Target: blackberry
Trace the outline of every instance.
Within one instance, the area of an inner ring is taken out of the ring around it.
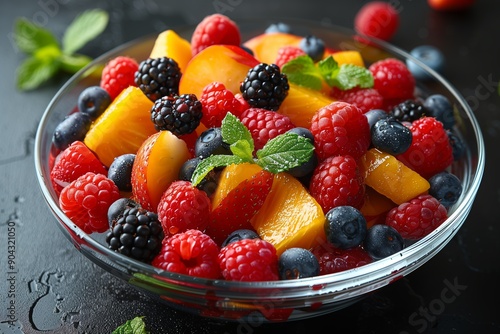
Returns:
[[[158,218],[156,213],[140,208],[130,208],[126,207],[122,215],[118,215],[106,237],[106,241],[110,249],[143,262],[147,263],[151,262],[161,249],[164,232]]]
[[[286,76],[280,72],[280,68],[275,64],[260,63],[248,71],[247,75],[240,87],[241,92],[243,97],[251,107],[261,108],[274,111],[278,110],[279,107],[287,95],[288,94],[289,86],[288,80]]]
[[[150,58],[141,62],[134,78],[135,83],[145,94],[150,100],[154,101],[164,96],[178,95],[179,83],[181,76],[181,71],[176,61],[167,57],[162,57],[160,58]]]
[[[429,113],[426,107],[421,103],[417,101],[413,100],[406,100],[400,103],[393,108],[390,113],[394,118],[398,120],[403,122],[407,121],[408,122],[412,122],[420,118],[425,115],[428,115]]]
[[[167,130],[178,136],[191,133],[197,128],[203,115],[202,110],[202,104],[198,100],[194,94],[184,94],[179,96],[164,96],[156,100],[151,110],[151,118],[157,130]]]

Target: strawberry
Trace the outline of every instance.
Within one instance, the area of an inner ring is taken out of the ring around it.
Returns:
[[[429,0],[427,1],[429,5],[429,6],[435,10],[441,11],[458,10],[463,10],[469,8],[474,4],[475,0]]]
[[[205,232],[213,238],[219,246],[221,244],[231,232],[240,229],[249,229],[254,230],[250,222],[252,218],[262,206],[271,189],[273,180],[273,174],[267,171],[262,170],[248,179],[246,179],[227,194],[216,208],[212,210],[210,217],[210,221]]]
[[[91,150],[81,141],[75,141],[66,149],[57,156],[50,174],[51,181],[55,191],[58,195],[65,186],[87,172],[93,172],[97,174],[102,174],[107,175],[107,170]]]

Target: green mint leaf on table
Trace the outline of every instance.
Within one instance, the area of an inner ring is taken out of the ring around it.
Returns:
[[[314,150],[314,146],[309,139],[293,133],[284,133],[272,139],[260,150],[256,152],[256,158],[253,157],[254,143],[249,130],[243,125],[239,119],[230,113],[227,114],[222,122],[221,129],[223,139],[230,147],[233,155],[213,155],[202,160],[195,169],[191,178],[191,181],[194,186],[198,185],[209,172],[215,168],[228,166],[232,164],[251,163],[256,163],[264,169],[274,173],[278,173],[283,172],[307,162],[312,156]]]
[[[283,65],[282,71],[287,77],[290,82],[306,87],[316,90],[320,90],[322,87],[322,83],[323,79],[322,74],[315,65],[311,57],[307,56],[299,56]]]
[[[314,148],[309,139],[293,133],[285,133],[270,140],[261,150],[257,151],[257,163],[265,169],[273,173],[278,173],[283,172],[307,162],[312,156]]]
[[[28,55],[28,58],[19,66],[17,74],[17,88],[21,90],[30,90],[35,89],[55,75],[59,71],[65,71],[71,74],[75,73],[88,64],[93,59],[84,55],[74,53],[92,39],[96,37],[104,30],[108,22],[108,14],[101,10],[89,10],[78,16],[70,25],[65,32],[62,43],[62,49],[55,36],[48,30],[40,27],[24,18],[21,18],[16,21],[14,28],[14,41],[19,49]]]
[[[335,87],[346,90],[356,87],[365,88],[373,87],[373,77],[371,73],[367,68],[351,64],[343,64],[339,66],[331,55],[315,64],[309,56],[300,56],[283,65],[282,72],[287,75],[288,80],[293,83],[299,85],[316,90],[321,90],[324,81],[331,87]]]
[[[59,48],[58,42],[55,36],[48,30],[40,27],[32,23],[25,18],[20,18],[15,22],[14,29],[14,33],[13,37],[17,47],[25,53],[30,55],[36,53],[34,52],[44,47],[50,46],[54,46]]]
[[[113,334],[146,334],[150,333],[146,330],[146,327],[142,317],[135,317],[134,319],[130,320],[129,320],[115,329],[112,333]]]
[[[109,18],[107,13],[98,9],[86,11],[79,15],[70,25],[65,32],[62,41],[63,52],[66,54],[72,54],[83,47],[83,46],[103,32],[107,25]]]

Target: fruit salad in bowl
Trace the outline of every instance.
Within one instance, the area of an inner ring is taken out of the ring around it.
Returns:
[[[52,100],[41,121],[36,138],[35,165],[42,192],[62,231],[82,253],[105,269],[170,306],[207,317],[231,320],[257,317],[263,321],[297,320],[335,311],[417,269],[447,244],[464,222],[473,203],[484,170],[484,144],[479,126],[466,102],[449,83],[430,68],[395,47],[339,27],[291,20],[276,23],[255,21],[236,22],[221,14],[209,15],[195,27],[164,31],[157,35],[135,41],[108,52],[71,78]],[[404,63],[410,59],[434,79],[420,83]]]

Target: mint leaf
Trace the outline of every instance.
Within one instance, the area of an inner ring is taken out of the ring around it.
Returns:
[[[265,169],[273,173],[283,172],[307,162],[312,156],[314,150],[314,146],[309,139],[294,133],[289,133],[287,132],[276,137],[269,141],[261,150],[257,151],[258,164]]]
[[[54,46],[58,47],[58,42],[54,35],[48,30],[40,27],[32,23],[25,18],[21,18],[16,20],[14,28],[14,33],[13,38],[18,48],[25,53],[29,54],[33,54],[37,50],[44,47],[49,46]]]
[[[146,334],[150,333],[146,330],[146,327],[142,317],[135,317],[134,319],[130,320],[129,320],[115,329],[112,333],[113,334]]]
[[[76,54],[72,55],[62,54],[59,59],[59,60],[61,64],[61,69],[62,69],[67,72],[72,74],[77,72],[91,62],[92,60],[91,58],[85,55]]]
[[[230,149],[233,154],[239,157],[244,161],[249,162],[253,162],[253,151],[254,149],[250,142],[246,140],[240,140],[230,145]]]
[[[335,81],[335,77],[336,77],[339,71],[339,67],[338,64],[332,56],[330,56],[318,62],[318,68],[322,76],[329,86],[333,86]]]
[[[198,164],[193,173],[191,178],[191,182],[194,186],[198,185],[209,172],[215,168],[219,167],[223,167],[227,166],[231,164],[239,164],[245,161],[239,157],[235,155],[213,155],[204,159]]]
[[[54,61],[49,58],[41,58],[33,56],[25,60],[19,67],[17,71],[17,85],[18,89],[23,90],[31,90],[38,87],[41,84],[49,79],[58,71],[59,67],[59,63]]]
[[[86,11],[79,15],[70,25],[65,32],[62,40],[63,52],[67,54],[72,54],[78,50],[91,40],[103,32],[107,25],[109,20],[109,16],[105,11],[98,9]]]
[[[290,82],[299,85],[312,89],[319,90],[322,88],[322,84],[323,78],[321,73],[315,65],[311,57],[307,56],[299,56],[283,65],[281,72],[285,74]]]
[[[231,145],[241,140],[247,141],[251,143],[251,146],[253,146],[253,139],[250,132],[241,122],[237,117],[232,114],[233,113],[228,112],[222,121],[221,127],[221,131],[222,137],[225,143]]]
[[[351,89],[355,87],[366,88],[371,88],[374,84],[374,80],[372,75],[370,71],[363,67],[352,64],[344,64],[341,65],[337,74],[332,80],[333,82],[333,86],[337,87],[343,90]]]

